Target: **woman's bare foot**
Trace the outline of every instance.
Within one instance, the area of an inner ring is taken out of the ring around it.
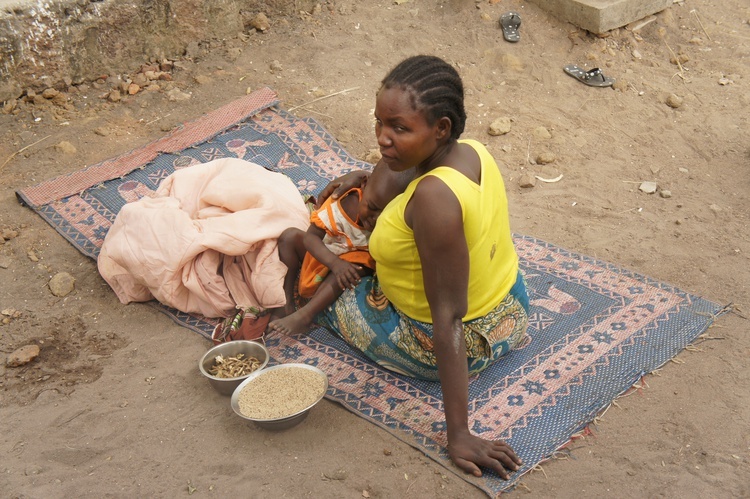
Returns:
[[[300,334],[308,331],[311,323],[305,316],[298,311],[269,322],[268,329],[274,331],[289,335],[290,334]]]

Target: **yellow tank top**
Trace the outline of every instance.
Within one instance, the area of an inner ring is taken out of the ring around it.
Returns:
[[[510,228],[505,187],[497,165],[493,157],[480,142],[461,139],[460,143],[468,144],[478,153],[481,163],[481,182],[477,184],[453,168],[441,166],[412,181],[403,193],[392,200],[385,208],[378,219],[370,240],[370,251],[376,262],[376,270],[382,290],[388,299],[399,309],[408,316],[419,321],[431,323],[432,317],[426,297],[420,259],[417,250],[413,232],[406,223],[404,216],[405,209],[419,182],[428,175],[441,179],[455,194],[462,208],[464,231],[469,251],[470,269],[468,292],[468,311],[463,320],[467,321],[483,316],[499,304],[515,283],[518,270],[518,259],[513,243]]]

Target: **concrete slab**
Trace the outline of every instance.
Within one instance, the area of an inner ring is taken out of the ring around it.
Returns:
[[[613,29],[621,27],[665,9],[673,4],[675,0],[528,0],[558,18],[594,33],[602,34]]]

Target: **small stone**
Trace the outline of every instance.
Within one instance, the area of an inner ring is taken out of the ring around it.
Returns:
[[[169,101],[173,102],[189,100],[191,98],[191,94],[183,92],[177,88],[174,88],[166,93]]]
[[[633,58],[638,60],[642,59],[642,54],[636,49],[634,49],[631,54]]]
[[[18,237],[18,232],[14,230],[11,229],[7,229],[2,231],[2,233],[0,233],[0,237],[5,240],[10,240],[15,238]]]
[[[64,154],[76,154],[77,150],[73,144],[67,141],[62,141],[54,146],[56,150],[60,151]]]
[[[213,80],[211,78],[205,75],[197,75],[193,78],[195,82],[201,85],[204,85],[209,83]]]
[[[275,73],[283,70],[283,68],[281,64],[278,60],[274,60],[270,63],[269,67],[271,71],[271,72]]]
[[[345,128],[338,134],[337,138],[340,142],[344,143],[348,143],[349,142],[353,139],[354,135],[351,131]]]
[[[492,19],[492,18],[488,13],[484,12],[483,11],[480,15],[480,18],[485,21],[491,21]]]
[[[703,45],[703,43],[704,43],[702,39],[698,37],[694,37],[689,40],[690,45],[691,44],[696,45]]]
[[[270,22],[268,18],[263,12],[259,13],[250,21],[249,26],[258,31],[262,33],[267,31],[270,27]]]
[[[369,150],[365,156],[364,161],[371,164],[377,164],[380,159],[382,158],[382,154],[381,154],[379,149],[375,148]]]
[[[134,75],[131,84],[135,84],[139,87],[145,86],[148,82],[148,79],[145,74],[141,73],[137,73],[139,74]]]
[[[53,88],[46,88],[42,93],[42,97],[46,99],[50,100],[56,97],[60,92],[57,90]]]
[[[682,53],[681,54],[677,54],[676,58],[675,56],[670,57],[670,63],[674,64],[675,65],[682,64],[687,62],[691,59],[686,54]]]
[[[623,92],[628,89],[628,82],[622,79],[616,79],[614,83],[612,84],[612,88],[615,90]]]
[[[674,109],[681,107],[683,103],[683,98],[680,97],[675,94],[670,94],[666,101],[666,103],[669,107],[676,108]]]
[[[64,297],[73,291],[75,287],[75,278],[66,272],[61,272],[52,277],[48,284],[48,285],[52,294],[58,297]]]
[[[111,102],[118,102],[120,101],[122,97],[120,91],[116,89],[112,89],[107,96],[107,100]],[[124,90],[127,91],[127,89]]]
[[[672,197],[672,194],[670,190],[660,190],[659,194],[660,194],[661,197],[667,199]]]
[[[734,83],[733,80],[730,79],[725,77],[723,77],[718,80],[719,85],[726,86]]]
[[[519,186],[523,188],[533,188],[536,184],[536,179],[534,175],[528,174],[523,174],[519,179]]]
[[[715,213],[718,213],[722,211],[722,209],[719,205],[715,204],[711,204],[710,206],[709,204],[709,209]]]
[[[544,152],[539,153],[536,158],[536,163],[539,164],[546,164],[553,163],[556,159],[556,157],[554,153],[548,151],[544,151]]]
[[[508,153],[512,151],[512,146],[507,144],[501,147],[501,150],[506,153]]]
[[[494,120],[490,125],[488,131],[489,135],[498,136],[506,134],[511,131],[511,119],[507,117],[502,117]]]
[[[6,367],[19,367],[27,364],[37,358],[40,352],[40,349],[38,345],[26,345],[16,350],[9,355],[6,361]]]
[[[31,250],[27,252],[27,256],[31,262],[38,262],[39,260],[38,256],[36,254],[33,250]]]
[[[536,127],[533,132],[533,137],[538,140],[548,140],[552,138],[552,136],[548,129],[546,127],[540,126],[541,127]]]
[[[647,181],[640,183],[639,189],[643,192],[648,194],[652,194],[656,192],[658,187],[656,183],[656,182]]]
[[[4,269],[8,269],[12,263],[12,259],[9,257],[5,255],[0,255],[0,268]]]
[[[97,135],[105,137],[109,135],[109,131],[110,130],[105,127],[99,127],[93,130],[93,132]]]
[[[681,167],[677,169],[679,170],[678,171],[682,172],[680,173],[685,173],[685,174],[689,173],[689,170],[687,168]]]
[[[133,95],[137,94],[140,90],[141,86],[135,83],[128,84],[128,88],[127,92],[129,95]]]

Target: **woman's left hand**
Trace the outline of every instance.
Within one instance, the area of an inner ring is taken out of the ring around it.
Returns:
[[[494,470],[502,479],[506,480],[510,477],[508,471],[517,471],[522,462],[508,444],[502,441],[488,441],[475,436],[467,432],[463,432],[449,440],[448,450],[451,458],[456,465],[466,472],[478,477],[483,476],[479,466]]]

